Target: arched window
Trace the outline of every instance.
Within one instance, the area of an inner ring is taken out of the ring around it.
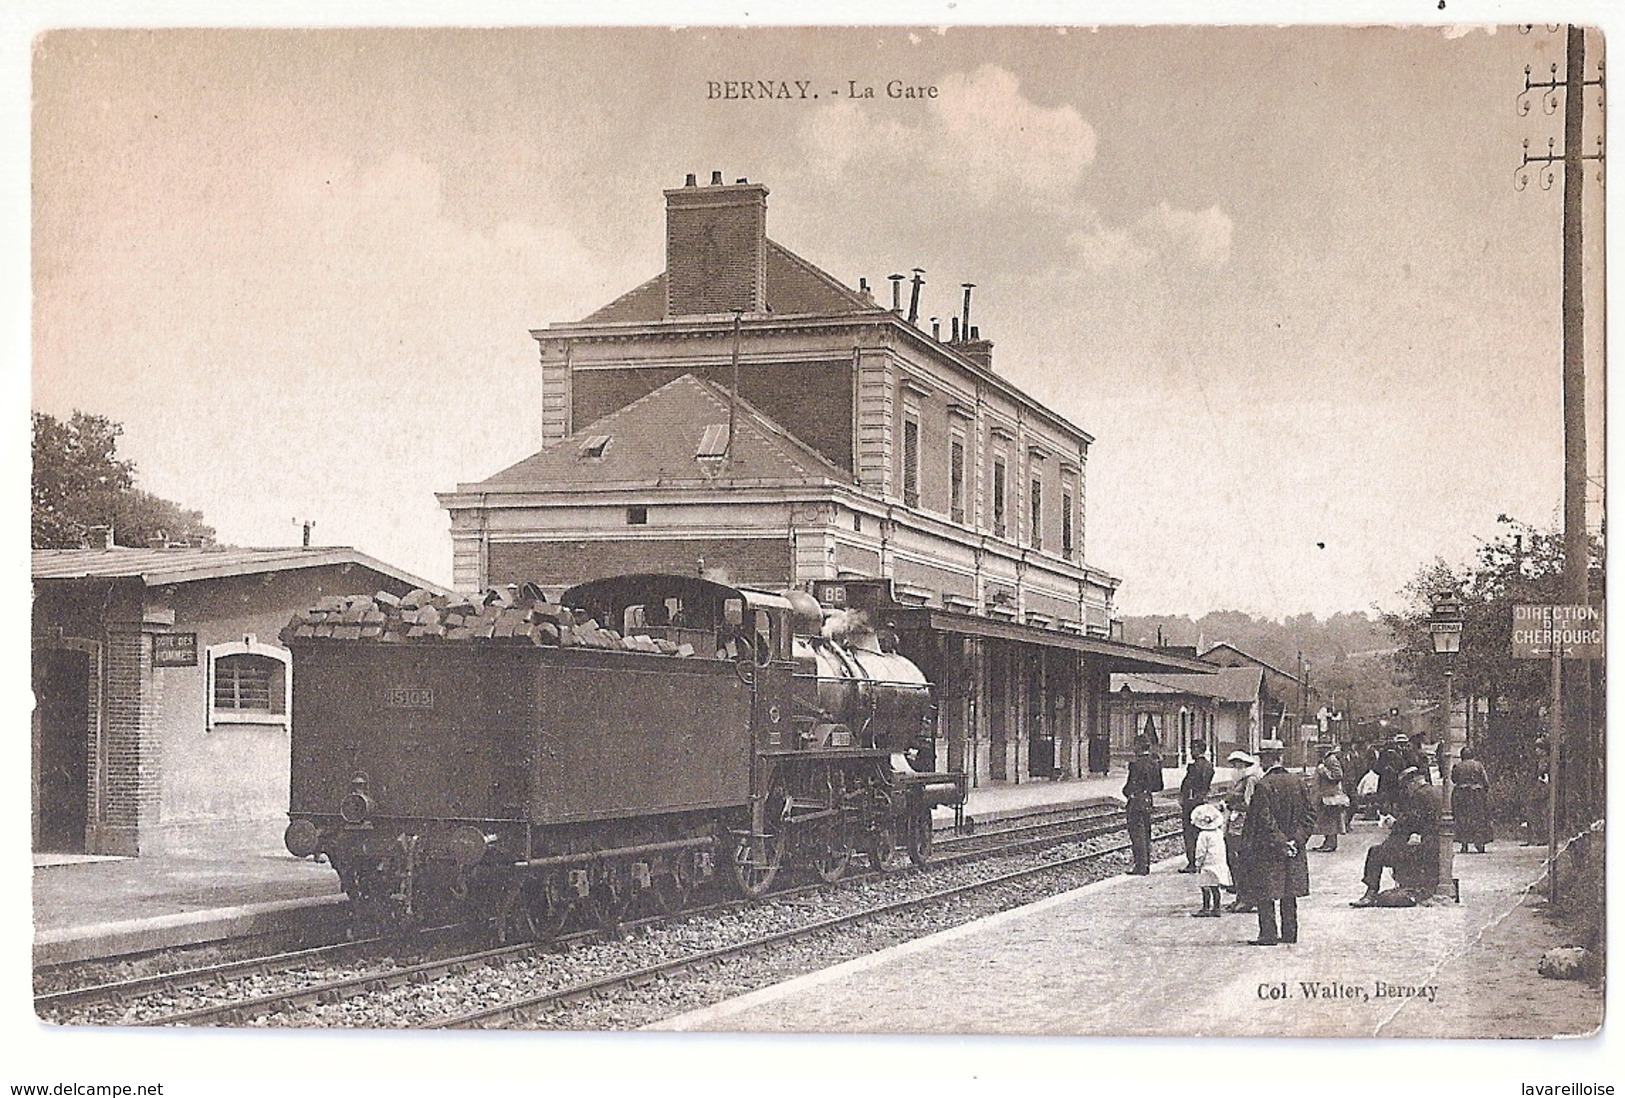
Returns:
[[[259,642],[250,634],[241,641],[210,646],[207,651],[207,727],[212,728],[225,724],[288,725],[291,706],[291,654],[287,649]]]

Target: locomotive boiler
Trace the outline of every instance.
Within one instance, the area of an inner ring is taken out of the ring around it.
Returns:
[[[479,596],[336,597],[296,616],[282,636],[294,655],[289,851],[327,859],[368,921],[410,922],[477,911],[505,936],[553,934],[572,921],[613,923],[638,910],[672,910],[717,878],[749,898],[767,893],[788,866],[836,881],[856,856],[885,867],[899,846],[918,864],[930,855],[932,807],[963,804],[965,775],[915,770],[907,752],[934,729],[933,691],[917,667],[853,618],[828,615],[808,593],[752,591],[693,576],[633,575],[582,583],[551,603],[535,588],[492,590]]]

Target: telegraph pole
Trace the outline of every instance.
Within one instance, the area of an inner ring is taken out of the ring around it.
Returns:
[[[1542,189],[1551,189],[1556,164],[1563,168],[1562,263],[1562,379],[1564,442],[1564,545],[1563,598],[1570,605],[1588,604],[1589,539],[1586,526],[1587,446],[1585,422],[1583,192],[1586,160],[1605,162],[1603,137],[1597,136],[1595,154],[1583,153],[1585,89],[1605,86],[1600,61],[1595,79],[1585,79],[1585,29],[1571,23],[1566,29],[1566,63],[1563,80],[1557,79],[1557,62],[1552,62],[1549,80],[1532,81],[1530,65],[1525,68],[1525,89],[1518,99],[1518,114],[1528,114],[1537,88],[1546,113],[1554,114],[1561,94],[1564,111],[1563,148],[1559,153],[1550,137],[1546,154],[1531,156],[1525,139],[1523,160],[1515,176],[1515,187],[1521,191],[1528,181],[1527,167],[1536,164]],[[1591,668],[1585,665],[1580,698],[1571,697],[1566,727],[1570,750],[1562,753],[1556,735],[1551,744],[1554,815],[1559,775],[1558,761],[1565,753],[1575,760],[1570,771],[1578,778],[1574,808],[1594,809],[1602,802],[1593,786],[1598,780],[1602,742],[1590,725]],[[1554,682],[1553,708],[1561,704]]]

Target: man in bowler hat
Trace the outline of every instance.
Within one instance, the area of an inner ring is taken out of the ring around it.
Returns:
[[[1297,898],[1310,894],[1308,866],[1304,851],[1312,829],[1313,811],[1307,787],[1301,776],[1288,772],[1282,764],[1284,744],[1271,739],[1260,744],[1259,755],[1266,772],[1255,787],[1243,831],[1242,842],[1249,865],[1249,889],[1258,909],[1259,935],[1251,944],[1265,946],[1298,941]]]

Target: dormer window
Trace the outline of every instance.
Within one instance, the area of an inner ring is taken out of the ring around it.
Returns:
[[[729,429],[727,424],[713,424],[705,427],[702,438],[696,451],[696,458],[700,460],[721,458],[727,455]]]
[[[611,435],[596,435],[587,437],[580,445],[578,454],[579,460],[598,460],[603,458],[611,440]]]

